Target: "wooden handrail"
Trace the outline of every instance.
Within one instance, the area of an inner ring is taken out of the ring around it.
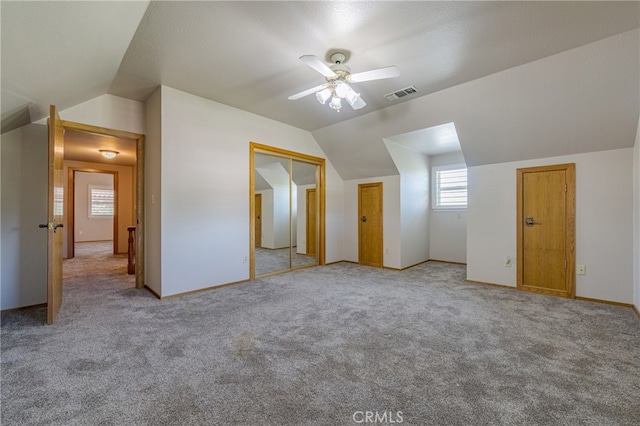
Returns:
[[[136,227],[134,226],[127,227],[128,233],[128,263],[127,270],[128,274],[135,274],[135,253]]]

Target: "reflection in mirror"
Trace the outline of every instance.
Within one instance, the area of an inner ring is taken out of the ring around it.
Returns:
[[[292,240],[290,210],[290,159],[258,153],[254,153],[255,209],[255,275],[261,275],[290,269],[291,261],[291,244]]]
[[[293,237],[292,258],[292,268],[317,264],[317,215],[318,209],[317,202],[316,189],[317,165],[294,160],[292,162],[292,178],[293,210],[298,213],[292,216],[292,233]]]

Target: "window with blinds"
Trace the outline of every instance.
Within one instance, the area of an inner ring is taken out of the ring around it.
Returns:
[[[89,218],[111,217],[114,216],[115,205],[114,204],[114,190],[111,188],[98,187],[89,185]]]
[[[433,192],[432,208],[445,210],[448,209],[466,209],[467,205],[467,168],[458,164],[457,166],[437,167],[433,168]]]

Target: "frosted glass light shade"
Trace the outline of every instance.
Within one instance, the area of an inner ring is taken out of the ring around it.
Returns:
[[[349,87],[348,93],[346,94],[345,98],[350,105],[353,106],[355,102],[359,99],[360,95],[360,94],[355,92],[352,88]]]
[[[104,158],[111,159],[115,158],[119,153],[119,152],[111,150],[99,150],[99,151]]]
[[[318,100],[321,104],[325,104],[327,100],[331,97],[332,93],[330,89],[327,88],[315,94]]]
[[[346,83],[338,83],[335,88],[334,90],[335,92],[335,96],[340,97],[338,98],[343,98],[348,94],[351,89]]]
[[[330,108],[335,109],[333,110],[339,111],[341,108],[341,99],[338,97],[334,96],[331,101],[330,104]]]

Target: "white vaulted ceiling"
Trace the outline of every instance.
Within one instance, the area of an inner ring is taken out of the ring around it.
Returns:
[[[2,132],[48,116],[50,104],[55,104],[62,110],[106,93],[116,77],[120,63],[148,6],[148,2],[12,2],[2,1],[0,5],[1,17],[1,84]]]
[[[640,2],[170,2],[2,2],[2,132],[45,116],[50,103],[64,109],[105,93],[142,101],[159,85],[165,85],[310,131],[344,178],[379,176],[395,172],[382,139],[454,122],[467,163],[472,165],[518,158],[506,141],[519,133],[522,137],[508,143],[524,146],[523,155],[533,158],[566,151],[620,147],[638,123],[638,50],[637,31],[610,44],[580,51],[582,47],[640,28]],[[328,61],[329,53],[343,50],[353,73],[396,64],[401,74],[396,78],[357,84],[357,88],[368,106],[356,112],[347,107],[336,113],[310,96],[291,102],[286,96],[323,83],[323,77],[297,59],[307,53]],[[420,92],[391,103],[382,96],[413,84]],[[553,149],[531,142],[540,138],[568,140],[567,150]],[[577,141],[595,133],[599,139],[607,131],[608,141]],[[574,129],[562,127],[563,114]],[[565,51],[569,60],[552,60]],[[567,62],[576,69],[564,69]]]

